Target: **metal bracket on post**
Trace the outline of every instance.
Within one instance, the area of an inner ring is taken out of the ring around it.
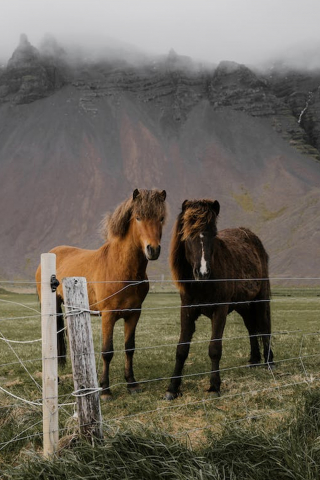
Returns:
[[[57,288],[60,284],[60,283],[56,277],[56,275],[51,275],[50,283],[51,289],[52,292],[56,292]]]

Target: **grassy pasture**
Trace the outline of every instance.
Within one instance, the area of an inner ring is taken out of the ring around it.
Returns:
[[[168,404],[163,398],[174,364],[176,343],[179,335],[179,294],[160,291],[149,295],[146,300],[136,333],[135,374],[144,391],[136,395],[128,395],[124,381],[123,324],[120,320],[115,329],[115,355],[112,362],[110,377],[114,399],[102,405],[104,428],[106,435],[112,436],[117,432],[135,431],[140,429],[173,435],[179,443],[189,442],[194,449],[201,448],[211,438],[218,439],[227,428],[257,428],[272,436],[279,426],[295,416],[300,399],[306,392],[319,389],[320,351],[319,314],[320,310],[320,298],[316,289],[276,289],[272,299],[273,341],[276,367],[272,373],[264,368],[246,368],[249,351],[249,340],[241,318],[236,314],[229,315],[225,332],[221,365],[222,393],[221,398],[212,398],[208,393],[210,364],[207,352],[210,333],[210,321],[203,316],[199,319],[184,373],[186,377],[182,384],[183,396]],[[24,403],[0,390],[0,463],[21,462],[27,450],[41,451],[42,410],[39,406]],[[0,386],[13,395],[35,402],[41,401],[41,342],[20,344],[0,340]],[[30,294],[9,293],[2,290],[0,294],[0,337],[17,341],[30,341],[41,338],[38,297]],[[60,372],[59,399],[61,405],[59,417],[60,434],[65,444],[77,431],[77,423],[73,416],[74,410],[72,393],[73,387],[70,360],[66,369]],[[100,318],[92,316],[92,322],[96,352],[97,370],[101,370],[100,350],[101,340]]]

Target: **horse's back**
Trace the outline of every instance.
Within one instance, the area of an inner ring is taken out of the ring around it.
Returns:
[[[268,255],[261,241],[258,236],[246,227],[241,227],[237,228],[229,228],[219,231],[217,238],[221,240],[232,256],[233,255],[239,256],[245,263],[246,259],[245,253],[250,257],[253,255],[259,257],[263,263],[268,263]]]
[[[83,277],[90,278],[93,274],[92,272],[94,264],[94,259],[96,252],[93,250],[88,250],[70,246],[63,245],[55,247],[48,252],[56,254],[56,276],[61,283],[62,279],[65,277]],[[41,264],[37,268],[36,274],[37,290],[40,298],[41,286]],[[57,294],[62,296],[62,288],[60,284]]]
[[[263,281],[241,282],[236,282],[236,292],[240,293],[243,290],[248,290],[255,296],[254,291],[258,296],[268,297],[270,288],[268,278],[268,255],[259,237],[250,230],[244,227],[230,228],[219,231],[217,238],[219,239],[219,247],[216,252],[219,258],[219,263],[223,271],[221,276],[238,279],[264,279]]]

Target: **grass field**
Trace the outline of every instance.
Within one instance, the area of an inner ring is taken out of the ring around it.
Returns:
[[[172,402],[167,403],[163,398],[174,365],[175,349],[179,334],[179,296],[173,293],[163,292],[149,294],[136,333],[135,378],[143,384],[143,391],[136,395],[128,395],[124,381],[123,322],[119,320],[115,330],[115,355],[112,362],[110,377],[114,399],[102,405],[104,431],[107,437],[141,430],[163,435],[173,435],[180,445],[190,444],[194,450],[202,448],[210,438],[220,439],[222,433],[231,428],[258,428],[266,434],[274,435],[279,427],[295,417],[300,400],[307,392],[318,391],[320,376],[320,336],[319,327],[320,299],[317,289],[276,289],[272,298],[273,344],[276,365],[273,373],[262,367],[246,368],[249,352],[249,340],[241,318],[236,314],[229,315],[224,336],[223,353],[221,364],[222,394],[220,398],[212,398],[208,393],[210,364],[208,354],[208,342],[210,334],[210,322],[204,316],[199,319],[184,373],[186,377],[182,384],[183,396]],[[2,338],[0,350],[0,388],[7,391],[0,390],[0,464],[22,463],[26,451],[40,451],[42,447],[42,410],[40,406],[24,403],[7,393],[34,402],[41,401],[41,342],[20,344],[6,342]],[[35,295],[11,293],[2,290],[0,294],[0,337],[17,341],[32,341],[41,337],[38,299]],[[75,406],[63,405],[59,412],[60,437],[65,445],[77,432],[77,422],[73,415]],[[69,404],[74,402],[71,368],[69,360],[66,369],[60,372],[59,404]],[[97,370],[101,370],[100,349],[100,319],[92,316],[92,322],[96,352]]]

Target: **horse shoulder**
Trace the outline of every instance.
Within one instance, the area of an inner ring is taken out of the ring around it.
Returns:
[[[259,239],[252,231],[245,227],[241,227],[237,228],[229,228],[219,231],[217,237],[217,242],[220,249],[230,252],[231,255],[238,255],[246,251],[250,252],[254,248],[261,246],[263,248],[261,241]]]
[[[52,249],[50,253],[56,253],[56,263],[57,277],[60,282],[66,277],[85,277],[88,283],[95,280],[96,274],[96,250],[89,250],[68,246],[59,246]],[[60,288],[58,294],[62,294],[62,290]]]
[[[268,256],[259,237],[247,228],[243,227],[226,229],[219,232],[219,248],[216,255],[220,262],[224,264],[229,272],[230,278],[247,278],[268,277]]]
[[[49,253],[54,253],[57,257],[57,259],[69,258],[73,256],[81,256],[83,252],[86,252],[86,250],[81,248],[71,246],[63,245],[62,246],[58,246],[51,249]]]

